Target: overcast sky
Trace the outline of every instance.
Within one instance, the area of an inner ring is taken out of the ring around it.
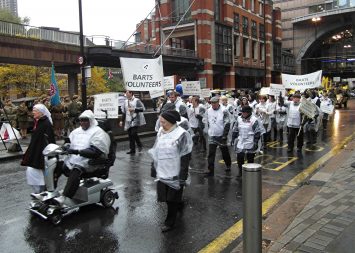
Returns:
[[[105,35],[109,36],[113,39],[125,41],[135,30],[135,25],[145,18],[154,6],[156,0],[82,0],[83,26],[84,35]],[[20,17],[30,17],[30,25],[35,26],[44,26],[57,27],[62,30],[79,32],[79,13],[78,0],[17,0],[18,4],[18,13]]]

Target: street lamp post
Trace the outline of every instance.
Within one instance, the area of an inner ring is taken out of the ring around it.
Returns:
[[[84,66],[86,65],[86,59],[84,49],[84,42],[83,29],[82,10],[82,1],[80,0],[78,0],[79,6],[79,15],[80,35],[80,53],[84,60],[83,59],[83,64],[81,67],[81,72],[82,78],[81,87],[82,107],[82,109],[83,111],[87,109],[86,81],[85,70]]]

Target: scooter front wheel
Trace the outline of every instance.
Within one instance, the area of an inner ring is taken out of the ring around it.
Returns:
[[[115,199],[115,194],[110,190],[106,190],[106,191],[102,193],[100,202],[101,202],[103,206],[107,208],[107,207],[111,207],[114,203],[116,198]]]
[[[53,225],[57,225],[61,223],[62,219],[62,214],[58,212],[54,212],[56,213],[52,213],[54,214],[50,216],[50,220]]]

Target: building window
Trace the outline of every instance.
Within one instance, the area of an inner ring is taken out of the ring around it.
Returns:
[[[184,41],[180,39],[176,38],[172,38],[171,41],[171,47],[174,48],[184,48]]]
[[[245,8],[246,8],[246,0],[242,0],[242,7]]]
[[[259,27],[259,37],[260,39],[264,39],[265,37],[265,26],[262,24],[260,24]]]
[[[251,11],[254,12],[255,10],[255,2],[254,1],[256,0],[252,0],[250,1],[251,7]]]
[[[256,21],[251,20],[253,21],[251,22],[252,24],[251,29],[252,37],[257,38],[257,25]]]
[[[248,27],[249,29],[248,25],[249,27],[248,22],[248,18],[243,16],[243,33],[244,35],[248,35],[249,34]]]
[[[234,14],[234,31],[239,33],[240,31],[240,23],[239,14]]]
[[[135,35],[135,42],[138,43],[142,41],[141,38],[141,32],[137,32]]]
[[[220,0],[214,0],[215,10],[215,20],[217,21],[221,21],[221,7]]]
[[[172,9],[173,7],[172,13],[172,17],[174,22],[178,22],[182,17],[188,9],[190,4],[190,0],[173,0],[172,3]],[[185,14],[184,20],[188,20],[191,19],[191,11],[190,9],[186,15]]]
[[[273,55],[274,69],[277,70],[281,70],[281,44],[279,43],[274,43],[273,46]]]
[[[260,43],[260,48],[259,52],[261,61],[264,62],[265,60],[265,48],[264,43]]]
[[[250,54],[248,53],[250,52],[249,47],[249,39],[247,38],[243,38],[243,57],[245,58],[249,58]]]
[[[252,41],[252,58],[255,60],[259,59],[258,58],[258,50],[257,43],[256,41]]]
[[[261,3],[259,3],[259,15],[262,16],[263,16],[263,12],[264,12],[263,8],[263,4]]]
[[[216,52],[216,63],[232,64],[232,28],[230,27],[219,24],[215,24]]]
[[[240,57],[240,45],[241,47],[240,42],[240,36],[234,36],[235,46],[234,50],[234,54],[236,57]]]

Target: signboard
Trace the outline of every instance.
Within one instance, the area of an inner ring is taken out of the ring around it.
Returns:
[[[118,97],[118,106],[122,108],[124,107],[125,103],[126,99],[127,100],[126,96],[120,95]]]
[[[149,91],[150,96],[152,99],[155,98],[162,96],[164,96],[164,91],[162,90],[151,90],[153,91]]]
[[[181,83],[183,90],[183,94],[186,95],[197,96],[201,96],[201,92],[200,83],[199,81],[184,81]]]
[[[319,70],[319,71],[304,75],[296,75],[282,74],[282,82],[284,86],[286,89],[290,89],[302,91],[309,89],[320,87],[322,83],[322,70]]]
[[[129,58],[125,58],[121,57],[120,59],[123,75],[125,87],[126,90],[135,91],[146,91],[163,89],[163,81],[164,77],[163,72],[163,65],[162,56],[157,57],[159,58],[153,59]]]
[[[275,84],[271,83],[270,86],[269,96],[270,95],[274,95],[272,96],[279,97],[280,95],[280,91],[283,98],[286,94],[286,90],[285,87],[281,84]]]
[[[175,84],[175,80],[174,76],[166,76],[165,78],[164,76],[164,81],[163,85],[164,83],[163,88],[166,90],[174,90]]]
[[[104,94],[100,94],[94,95],[95,102],[94,105],[94,112],[95,118],[106,118],[106,114],[101,110],[107,110],[108,116],[108,118],[118,118],[118,115],[119,97],[118,93],[102,93]]]
[[[306,99],[302,99],[301,102],[301,104],[299,108],[299,111],[305,115],[309,118],[314,118],[314,117],[316,113],[316,105],[312,102]]]
[[[340,82],[340,77],[333,77],[333,81],[336,82]]]
[[[268,95],[270,92],[270,87],[264,87],[260,89],[259,95]]]
[[[331,115],[329,114],[333,114],[334,110],[334,106],[330,104],[322,103],[321,102],[320,109],[322,112]]]
[[[206,88],[207,84],[206,78],[199,78],[200,84],[201,89],[202,89]]]
[[[201,89],[201,97],[205,98],[213,96],[212,95],[211,90],[208,88],[204,89]]]

